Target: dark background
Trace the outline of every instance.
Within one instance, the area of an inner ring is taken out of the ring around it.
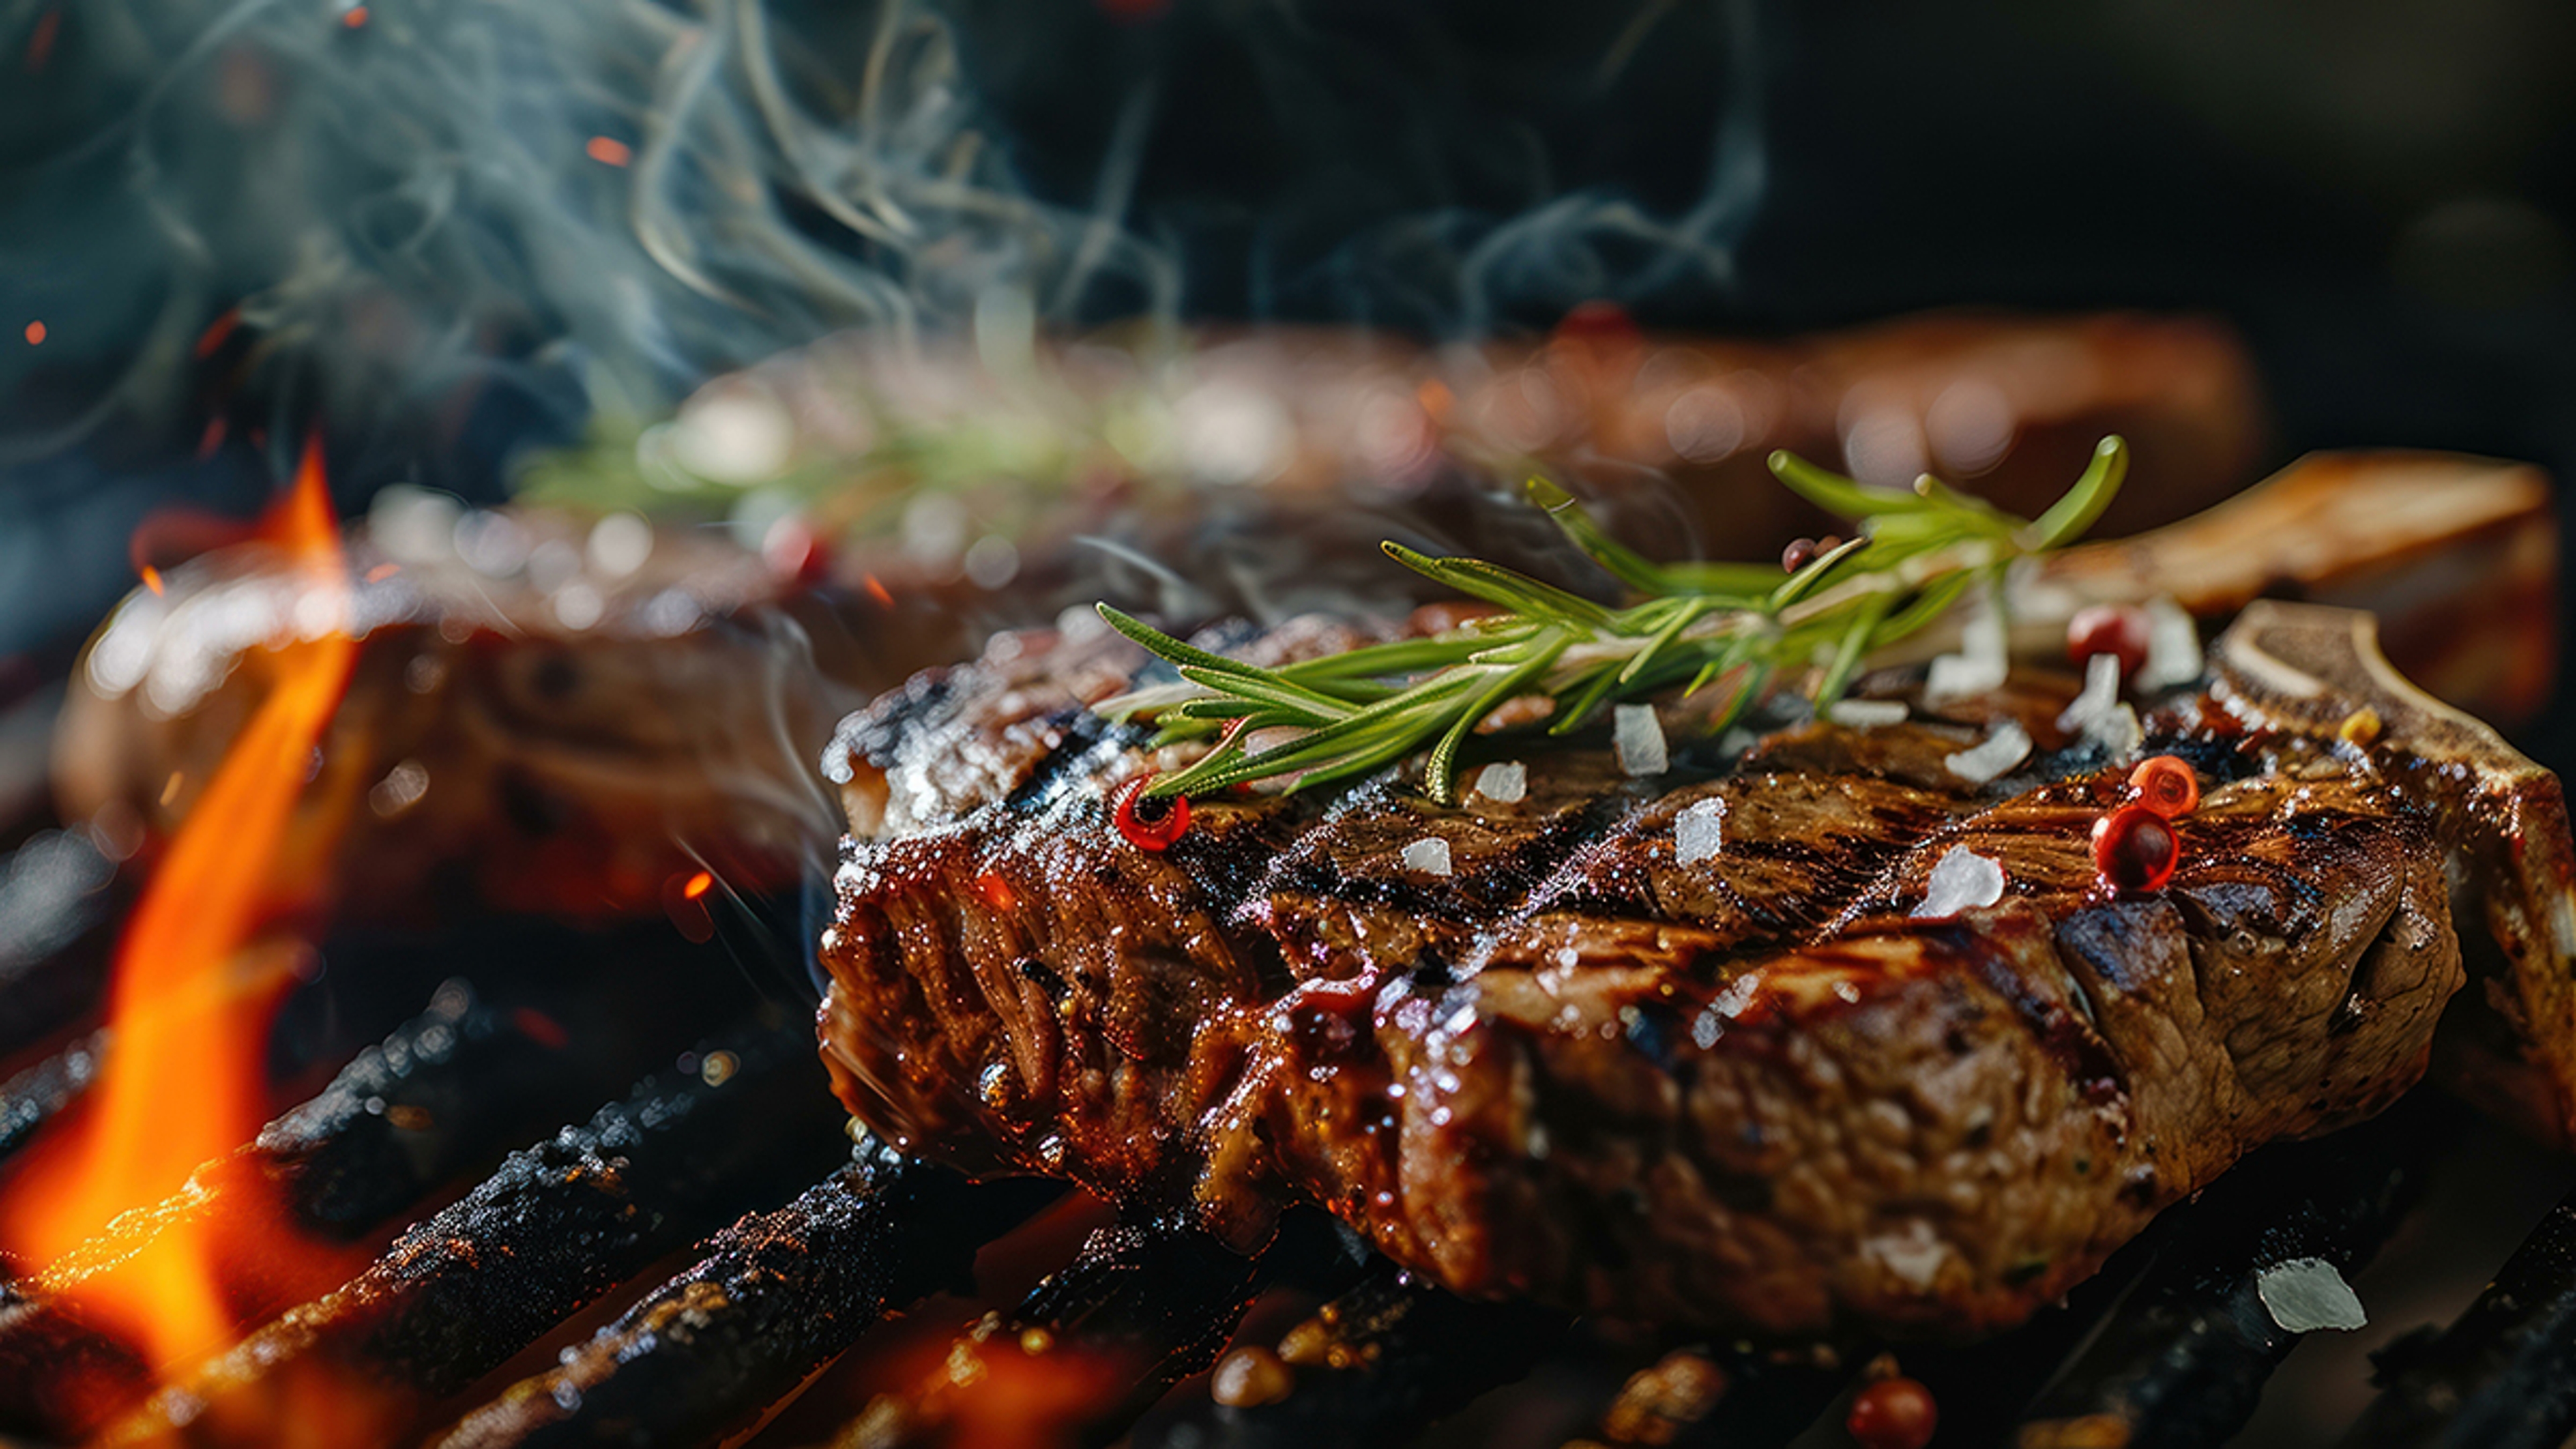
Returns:
[[[530,449],[576,438],[596,407],[651,411],[706,374],[838,326],[953,322],[974,284],[1025,272],[1051,321],[1078,324],[1159,306],[1191,318],[1357,319],[1435,336],[1547,327],[1573,302],[1609,295],[1649,324],[1777,335],[1949,305],[2203,309],[2231,319],[2258,355],[2283,459],[2309,447],[2408,443],[2519,457],[2576,473],[2575,19],[2554,0],[1915,5],[1710,0],[1584,5],[1411,0],[956,0],[918,7],[897,58],[939,52],[913,85],[855,90],[888,11],[844,0],[667,6],[647,0],[465,9],[389,0],[351,26],[339,4],[200,5],[168,0],[15,1],[0,19],[0,675],[60,659],[131,579],[125,540],[145,510],[174,496],[241,513],[266,496],[303,431],[324,430],[344,507],[398,478],[493,498]],[[1133,244],[1078,280],[1028,259],[1009,227],[942,210],[927,182],[971,132],[974,184],[1022,203],[1059,239],[1105,217]],[[935,244],[890,244],[853,229],[819,194],[882,173]],[[679,135],[677,165],[613,169],[584,161],[586,137]],[[676,226],[693,287],[640,234]],[[235,304],[245,323],[204,343]]]

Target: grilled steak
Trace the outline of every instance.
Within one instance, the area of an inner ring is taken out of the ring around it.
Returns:
[[[1105,819],[1105,791],[1151,765],[1136,736],[1079,708],[1126,686],[1139,658],[1119,642],[1019,636],[976,665],[924,676],[843,727],[835,763],[853,823],[820,956],[833,980],[819,1019],[824,1052],[845,1103],[884,1133],[974,1170],[1060,1172],[1107,1193],[1186,1196],[1218,1228],[1253,1242],[1285,1199],[1324,1204],[1400,1262],[1470,1294],[1530,1293],[1576,1308],[1660,1321],[1804,1334],[1849,1325],[1966,1334],[2014,1323],[2085,1276],[2155,1213],[2265,1141],[2320,1131],[2380,1109],[2422,1075],[2437,1020],[2464,976],[2445,864],[2513,951],[2491,988],[2521,1032],[2564,1045],[2566,1002],[2545,1000],[2571,953],[2536,912],[2566,913],[2566,822],[2553,779],[2376,665],[2363,615],[2259,604],[2213,651],[2213,677],[2150,711],[2147,748],[2187,758],[2207,785],[2169,889],[2123,898],[2097,884],[2087,833],[2129,770],[2054,727],[2066,690],[2025,682],[1949,715],[1860,730],[1820,722],[1680,749],[1669,775],[1629,779],[1606,748],[1524,749],[1525,794],[1435,807],[1394,774],[1334,799],[1240,795],[1200,802],[1188,833],[1163,854],[1128,845]],[[2000,865],[2008,884],[1994,905],[1920,918],[1935,863],[1959,846]],[[1998,715],[2020,719],[2041,747],[2017,774],[1973,786],[1946,763]],[[1344,642],[1288,630],[1253,646],[1280,655]],[[1448,872],[1423,871],[1409,844],[1445,841]]]

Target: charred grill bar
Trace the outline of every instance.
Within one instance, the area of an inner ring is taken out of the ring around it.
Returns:
[[[95,1078],[108,1035],[103,1030],[87,1034],[52,1055],[0,1083],[0,1161],[5,1161],[83,1092]]]
[[[1280,1449],[1307,1444],[1393,1445],[1408,1442],[1433,1420],[1492,1388],[1517,1380],[1566,1336],[1566,1316],[1528,1303],[1476,1303],[1414,1280],[1380,1260],[1349,1290],[1335,1297],[1261,1353],[1272,1354],[1288,1376],[1277,1393],[1221,1409],[1207,1427],[1208,1442],[1250,1449]]]
[[[85,1326],[77,1309],[58,1300],[87,1274],[112,1271],[180,1218],[248,1217],[280,1204],[290,1218],[272,1229],[344,1241],[441,1189],[475,1162],[562,1110],[557,1104],[582,1081],[551,1024],[542,1041],[530,1035],[531,1017],[477,1002],[461,981],[442,988],[429,1010],[353,1060],[320,1095],[272,1123],[242,1152],[202,1168],[191,1190],[157,1208],[122,1219],[67,1262],[49,1266],[49,1292],[14,1286],[0,1321],[0,1398],[17,1427],[65,1429],[120,1399],[139,1398],[149,1382],[144,1366]],[[596,1061],[619,1037],[600,1030],[581,1055]],[[270,1311],[294,1300],[269,1298]]]
[[[228,1218],[246,1223],[277,1209],[286,1217],[260,1231],[286,1235],[285,1257],[297,1240],[347,1244],[453,1183],[460,1175],[581,1105],[599,1078],[614,1080],[641,1068],[660,1040],[676,1037],[682,1015],[664,994],[592,995],[557,1001],[480,1002],[464,982],[442,985],[427,1011],[360,1053],[317,1096],[273,1121],[242,1151],[201,1168],[188,1191],[153,1209],[121,1219],[65,1261],[48,1266],[45,1290],[12,1285],[0,1321],[0,1422],[28,1431],[65,1431],[124,1401],[140,1398],[150,1381],[143,1365],[90,1328],[61,1296],[91,1274],[110,1273],[177,1221]],[[244,1262],[232,1286],[247,1310],[271,1313],[301,1298],[300,1275]]]
[[[649,1263],[751,1206],[784,1197],[847,1154],[838,1113],[816,1104],[816,1071],[800,1033],[762,1024],[735,1033],[701,1055],[696,1073],[664,1072],[579,1125],[518,1153],[464,1199],[410,1228],[365,1272],[322,1299],[291,1310],[107,1431],[111,1442],[251,1442],[292,1409],[298,1387],[320,1381],[363,1398],[386,1436],[415,1432],[430,1409]]]
[[[2470,1307],[2446,1330],[2399,1341],[2380,1356],[2384,1390],[2343,1442],[2345,1449],[2395,1449],[2428,1446],[2454,1449],[2555,1449],[2576,1429],[2576,1199],[2555,1207]]]
[[[780,1209],[751,1213],[707,1242],[705,1257],[567,1354],[561,1367],[512,1387],[439,1440],[440,1449],[626,1443],[649,1426],[659,1442],[713,1443],[737,1431],[844,1350],[885,1312],[904,1308],[937,1289],[970,1290],[975,1249],[1062,1192],[1061,1185],[1031,1179],[981,1186],[871,1142],[861,1144],[856,1161]]]
[[[114,937],[114,866],[85,835],[56,831],[37,835],[17,847],[0,868],[0,1054],[21,1053],[95,1008],[106,990],[108,960]]]
[[[928,1380],[874,1401],[836,1440],[841,1449],[891,1449],[894,1445],[972,1444],[980,1434],[1012,1431],[1039,1443],[1108,1444],[1176,1382],[1215,1361],[1258,1291],[1296,1260],[1314,1255],[1319,1226],[1310,1220],[1295,1224],[1263,1253],[1247,1258],[1184,1222],[1127,1223],[1093,1231],[1068,1266],[1047,1278],[1013,1311],[989,1315],[960,1335]],[[1014,1407],[1018,1421],[995,1417],[995,1402]]]

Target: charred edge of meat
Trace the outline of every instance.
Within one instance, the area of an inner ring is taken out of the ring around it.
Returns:
[[[593,982],[537,997],[515,987],[484,1004],[460,982],[441,987],[441,1006],[351,1059],[324,1092],[263,1128],[253,1151],[276,1161],[299,1221],[320,1235],[352,1239],[500,1152],[595,1102],[601,1087],[649,1071],[704,1027],[703,1000],[686,986],[703,962],[688,957],[671,962],[650,980],[629,979],[608,990]]]
[[[2346,1449],[2418,1449],[2558,1449],[2576,1430],[2576,1378],[2567,1368],[2576,1358],[2576,1196],[2554,1208],[2466,1311],[2449,1328],[2401,1339],[2378,1355],[2382,1392],[2342,1442]]]
[[[454,1393],[654,1260],[760,1203],[779,1199],[830,1171],[849,1149],[803,1032],[766,1020],[722,1037],[700,1057],[731,1068],[659,1074],[591,1118],[515,1155],[464,1199],[408,1229],[370,1268],[326,1297],[292,1310],[154,1397],[107,1436],[111,1442],[154,1442],[201,1418],[216,1424],[233,1415],[257,1424],[270,1385],[288,1374],[321,1376],[379,1400],[394,1432],[415,1427],[430,1400]]]
[[[977,1186],[948,1170],[863,1143],[859,1160],[781,1209],[748,1215],[707,1242],[707,1255],[571,1351],[559,1368],[517,1384],[438,1441],[443,1449],[623,1442],[646,1423],[662,1443],[714,1443],[742,1429],[884,1315],[941,1290],[971,1285],[975,1251],[1063,1192],[1065,1185],[1035,1178]]]
[[[1408,1442],[1430,1423],[1493,1387],[1518,1380],[1564,1338],[1570,1318],[1529,1302],[1472,1302],[1410,1276],[1380,1258],[1365,1278],[1281,1338],[1275,1353],[1292,1378],[1285,1393],[1269,1402],[1219,1410],[1202,1429],[1200,1444],[1241,1449],[1279,1449],[1323,1443],[1384,1447]]]
[[[934,1376],[908,1390],[878,1397],[835,1441],[846,1449],[957,1442],[972,1429],[966,1396],[993,1395],[998,1402],[1029,1405],[1013,1429],[1031,1441],[1099,1446],[1113,1441],[1173,1385],[1215,1360],[1253,1299],[1280,1269],[1309,1250],[1294,1226],[1259,1257],[1246,1257],[1182,1219],[1167,1219],[1096,1229],[1067,1267],[1049,1276],[1010,1313],[989,1315],[960,1335]],[[1331,1230],[1307,1218],[1302,1229],[1331,1236]]]
[[[0,1162],[12,1156],[63,1109],[84,1092],[97,1075],[106,1047],[106,1032],[96,1030],[0,1084]]]
[[[2458,1140],[2464,1109],[2421,1090],[2372,1122],[2315,1141],[2276,1146],[2241,1166],[2202,1196],[2083,1353],[2033,1406],[2017,1437],[2020,1449],[2079,1449],[2115,1432],[2129,1449],[2217,1444],[2243,1426],[2271,1373],[2303,1335],[2280,1325],[2261,1294],[2265,1271],[2312,1258],[2347,1276],[2367,1261],[2413,1203],[2443,1151]]]

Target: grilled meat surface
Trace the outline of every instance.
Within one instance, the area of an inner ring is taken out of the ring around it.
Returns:
[[[831,762],[853,822],[820,955],[832,981],[818,1021],[825,1055],[846,1105],[883,1133],[979,1172],[1059,1172],[1110,1194],[1186,1196],[1220,1230],[1257,1242],[1280,1201],[1309,1198],[1340,1214],[1396,1260],[1470,1294],[1531,1294],[1585,1311],[1792,1335],[1852,1326],[1968,1334],[2013,1324],[2084,1277],[2153,1215],[2265,1141],[2318,1132],[2378,1110],[2417,1080],[2463,968],[2446,868],[2540,974],[2564,977],[2568,943],[2511,925],[2565,899],[2566,822],[2553,779],[2394,679],[2299,668],[2262,648],[2284,621],[2325,621],[2323,652],[2369,646],[2343,612],[2262,605],[2213,651],[2213,678],[2149,711],[2147,748],[2193,762],[2206,785],[2168,890],[2118,898],[2097,884],[2088,835],[2130,768],[2054,727],[2067,688],[2021,679],[1997,696],[1875,729],[1813,723],[1679,749],[1669,775],[1630,779],[1607,749],[1489,740],[1487,757],[1525,765],[1526,794],[1436,807],[1395,774],[1337,797],[1238,795],[1198,802],[1188,834],[1159,855],[1128,844],[1107,821],[1106,792],[1157,761],[1082,706],[1127,686],[1141,658],[1117,640],[1015,635],[977,664],[925,675],[845,725]],[[1961,845],[2001,865],[2008,885],[1993,906],[1918,918],[1935,862]],[[1945,763],[1997,716],[2019,719],[2041,746],[2015,775],[1972,786]],[[1676,819],[1718,801],[1716,853],[1678,861]],[[1348,643],[1328,629],[1284,630],[1251,645],[1277,657]],[[1449,845],[1447,875],[1409,868],[1404,848],[1434,838]],[[2515,1028],[2565,1039],[2565,1024],[2523,1012]],[[2490,993],[2531,1001],[2508,968]]]

